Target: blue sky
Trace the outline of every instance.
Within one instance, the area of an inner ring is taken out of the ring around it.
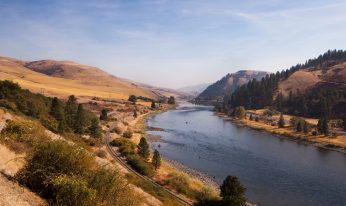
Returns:
[[[346,49],[346,1],[336,0],[331,1],[325,0],[304,1],[300,0],[285,1],[281,0],[245,0],[241,1],[225,0],[135,0],[112,1],[100,0],[91,1],[79,0],[73,1],[25,0],[21,1],[11,0],[0,0],[0,55],[20,58],[26,60],[52,59],[63,60],[71,60],[98,67],[114,75],[158,86],[177,88],[205,82],[213,82],[226,74],[243,69],[253,69],[271,71],[281,70],[320,54],[329,49]]]

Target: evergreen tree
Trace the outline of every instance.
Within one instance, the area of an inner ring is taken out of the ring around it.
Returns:
[[[296,127],[296,131],[298,132],[302,132],[303,130],[303,126],[304,128],[303,123],[304,125],[303,121],[299,120]]]
[[[76,133],[83,134],[85,130],[85,127],[87,123],[85,111],[81,103],[80,105],[79,103],[77,111],[75,118],[74,127]]]
[[[168,104],[175,104],[175,98],[172,96],[170,96],[168,100]]]
[[[133,117],[136,119],[138,117],[137,110],[134,110]]]
[[[156,107],[156,105],[154,101],[152,101],[151,106],[152,109],[155,109]]]
[[[70,95],[72,96],[69,96],[67,103],[66,101],[65,112],[65,117],[67,125],[71,128],[74,128],[75,116],[77,112],[78,105],[77,104],[77,100],[74,95]]]
[[[107,121],[108,119],[108,113],[107,109],[102,109],[100,117],[100,120]]]
[[[139,144],[138,145],[139,151],[139,155],[145,159],[149,159],[148,158],[150,155],[149,145],[144,137],[143,136],[140,140]]]
[[[319,119],[317,127],[318,131],[323,134],[328,135],[329,131],[328,120],[326,117],[323,117]]]
[[[155,149],[152,161],[152,163],[156,171],[161,165],[161,159],[160,154],[157,149],[156,151]]]
[[[284,128],[285,126],[285,121],[282,113],[281,112],[280,117],[278,123],[279,128]]]
[[[91,137],[96,138],[100,138],[102,135],[102,130],[99,124],[99,121],[97,117],[95,119],[94,117],[91,121],[91,124],[89,128],[90,133]]]
[[[251,121],[255,120],[253,118],[253,116],[254,115],[250,114],[249,120]]]
[[[227,176],[227,177],[223,182],[220,188],[221,192],[220,191],[220,195],[222,198],[222,205],[233,206],[245,206],[246,204],[245,194],[246,188],[243,187],[236,176]]]
[[[343,122],[343,127],[345,131],[346,129],[346,117],[344,117]]]
[[[276,108],[278,111],[282,111],[282,107],[284,99],[283,94],[280,92],[277,96],[275,100],[275,104]]]
[[[130,95],[128,101],[130,101],[134,103],[137,101],[137,97],[134,95]]]
[[[57,98],[55,96],[52,101],[50,112],[50,116],[51,115],[57,120],[58,124],[58,128],[57,128],[59,133],[63,133],[65,131],[66,127],[65,119],[62,102]]]
[[[304,125],[303,130],[306,135],[309,131],[309,126],[308,122],[304,121]]]

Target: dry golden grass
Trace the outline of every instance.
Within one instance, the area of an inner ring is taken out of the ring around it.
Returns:
[[[139,96],[144,96],[152,98],[157,97],[154,93],[124,80],[110,75],[98,69],[74,63],[76,65],[81,68],[81,72],[77,72],[73,75],[69,73],[68,78],[63,78],[50,76],[37,72],[31,70],[25,67],[21,64],[11,59],[0,57],[0,80],[11,80],[20,84],[24,88],[28,89],[34,92],[39,92],[51,96],[65,97],[73,94],[80,97],[82,96],[121,99],[127,99],[132,94]],[[62,64],[67,62],[59,62]]]

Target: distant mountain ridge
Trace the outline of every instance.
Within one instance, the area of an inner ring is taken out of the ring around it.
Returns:
[[[250,81],[250,80],[255,79],[259,80],[266,76],[266,75],[270,73],[264,71],[246,70],[241,70],[235,73],[230,73],[223,77],[219,80],[213,84],[207,87],[202,93],[198,95],[198,98],[205,99],[215,99],[219,97],[223,97],[225,94],[229,94],[231,93],[240,86],[245,84]]]
[[[200,84],[194,85],[183,87],[178,89],[179,91],[186,92],[193,95],[197,96],[207,88],[210,84],[211,83],[202,83]]]

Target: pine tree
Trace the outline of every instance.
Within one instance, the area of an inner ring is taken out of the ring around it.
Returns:
[[[83,107],[81,103],[80,105],[79,103],[77,111],[75,118],[74,127],[76,133],[83,134],[85,130],[86,120],[85,112]]]
[[[297,132],[302,132],[303,130],[303,122],[299,120],[296,127]]]
[[[156,107],[156,105],[154,101],[152,101],[151,106],[152,109],[155,109]]]
[[[222,201],[222,205],[239,206],[244,206],[246,205],[246,201],[245,194],[246,188],[243,187],[236,176],[227,176],[220,187],[221,193],[220,191],[220,195],[222,198],[221,203]]]
[[[102,136],[101,127],[100,127],[98,118],[96,118],[98,117],[94,118],[91,120],[91,124],[89,128],[90,133],[91,137],[96,138],[100,138]]]
[[[70,95],[72,96],[69,96],[67,103],[66,101],[65,112],[65,117],[67,125],[71,128],[74,128],[75,116],[77,112],[78,105],[77,104],[77,100],[74,95]]]
[[[317,127],[318,131],[322,134],[328,135],[329,133],[328,119],[325,117],[323,117],[319,119]]]
[[[308,122],[304,121],[304,125],[303,130],[306,135],[309,131],[309,126]]]
[[[108,113],[107,109],[102,109],[100,117],[100,120],[107,121],[108,119]]]
[[[135,103],[137,101],[137,97],[134,95],[130,95],[128,101],[132,101],[130,102]]]
[[[156,151],[155,149],[152,161],[152,163],[156,171],[161,165],[161,159],[160,154],[157,149]]]
[[[149,159],[148,158],[150,155],[149,145],[144,137],[143,136],[140,140],[139,144],[138,145],[139,151],[139,155],[145,159]]]
[[[170,96],[168,100],[168,104],[175,104],[175,98],[172,96]]]
[[[279,118],[278,124],[279,128],[284,128],[285,126],[285,122],[282,112],[280,115],[280,120]]]
[[[58,128],[57,128],[59,133],[63,133],[65,131],[66,127],[65,119],[62,102],[57,98],[55,96],[52,101],[50,112],[51,115],[57,120],[58,124]]]
[[[136,119],[138,117],[137,110],[134,110],[133,117]]]

